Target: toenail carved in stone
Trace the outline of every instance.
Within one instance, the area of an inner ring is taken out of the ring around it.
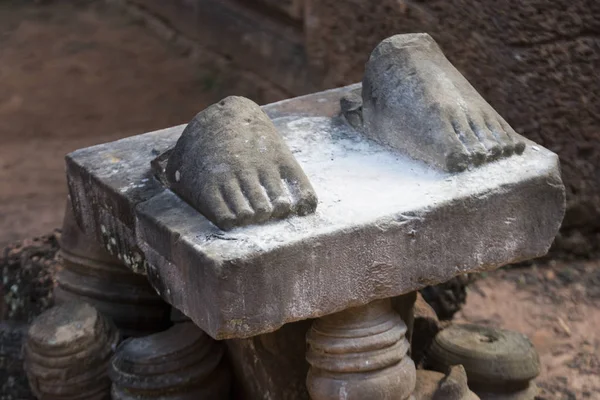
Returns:
[[[238,226],[260,223],[272,219],[284,218],[290,215],[306,215],[314,212],[317,205],[317,197],[307,177],[271,121],[258,105],[246,98],[231,96],[209,107],[200,113],[189,123],[176,145],[167,156],[158,157],[154,166],[164,164],[164,175],[161,181],[168,183],[171,189],[223,230],[228,230]]]
[[[342,101],[342,112],[351,125],[361,123],[364,134],[374,140],[445,171],[457,172],[515,154],[522,154],[525,149],[525,142],[479,94],[456,68],[448,61],[435,41],[428,34],[405,34],[391,37],[380,43],[372,53],[367,63],[362,89],[362,104],[350,96]],[[360,120],[356,115],[360,109]]]

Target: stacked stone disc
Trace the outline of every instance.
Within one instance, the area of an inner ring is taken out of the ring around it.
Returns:
[[[67,203],[61,241],[61,255],[64,261],[64,269],[57,274],[58,285],[54,292],[56,304],[74,301],[83,301],[91,304],[103,314],[111,319],[125,337],[146,335],[166,329],[170,324],[169,318],[170,308],[156,293],[145,276],[133,273],[116,257],[111,254],[92,238],[81,231],[74,218],[71,203]]]
[[[540,364],[539,357],[535,349],[527,337],[517,332],[501,329],[469,324],[455,324],[438,333],[430,347],[428,361],[431,367],[443,372],[453,365],[463,365],[467,375],[469,387],[483,400],[533,400],[537,393],[537,388],[533,380],[540,374]]]
[[[39,400],[97,400],[110,399],[110,381],[108,377],[108,366],[119,339],[119,333],[111,322],[90,305],[85,303],[67,303],[47,310],[35,319],[29,329],[24,347],[25,361],[25,369],[32,392]]]
[[[176,324],[168,330],[141,338],[130,338],[123,342],[116,352],[112,360],[109,373],[113,383],[112,394],[114,400],[128,400],[159,399],[163,400],[206,399],[229,399],[231,379],[225,363],[223,346],[211,338],[189,321]]]

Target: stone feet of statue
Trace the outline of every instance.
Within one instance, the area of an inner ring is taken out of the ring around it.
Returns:
[[[391,37],[380,43],[372,53],[366,67],[362,90],[362,107],[363,131],[369,137],[382,144],[404,152],[413,157],[450,172],[456,172],[504,157],[524,153],[525,142],[481,96],[455,67],[450,63],[434,40],[427,34],[405,34]]]
[[[271,121],[258,105],[247,98],[232,96],[224,99],[199,113],[188,125],[169,156],[166,168],[166,178],[171,189],[224,231],[235,227],[264,222],[271,219],[280,219],[292,215],[305,215],[316,211],[317,197],[307,177]]]

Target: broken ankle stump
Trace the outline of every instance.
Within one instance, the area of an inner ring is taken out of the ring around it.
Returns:
[[[82,301],[90,303],[104,315],[111,318],[124,336],[139,336],[163,330],[169,325],[170,306],[158,296],[145,277],[134,273],[123,265],[122,261],[109,253],[111,238],[107,247],[103,248],[94,238],[87,235],[79,228],[73,215],[71,204],[67,202],[61,240],[61,256],[64,261],[64,268],[57,275],[58,284],[54,291],[55,299],[57,304],[73,301]]]
[[[468,379],[469,387],[483,400],[533,400],[537,394],[537,388],[533,380],[540,374],[540,362],[537,352],[527,337],[517,332],[501,329],[469,324],[454,324],[438,333],[435,338],[428,353],[428,363],[432,368],[443,371],[453,365],[460,364],[464,366]]]
[[[33,393],[39,400],[110,400],[110,381],[108,377],[108,366],[110,358],[118,343],[119,333],[112,323],[87,303],[69,303],[49,309],[36,318],[30,327],[24,347],[25,359],[25,370]]]
[[[214,339],[225,339],[242,398],[308,399],[305,379],[317,400],[346,387],[346,398],[356,398],[367,385],[373,389],[369,399],[385,399],[392,386],[398,395],[409,395],[414,381],[414,366],[404,352],[403,323],[383,304],[400,296],[411,295],[422,287],[445,282],[460,274],[497,269],[502,265],[545,255],[558,230],[566,206],[557,155],[516,134],[449,63],[427,35],[408,35],[383,42],[371,56],[363,84],[353,85],[263,106],[260,111],[245,99],[230,98],[201,112],[188,126],[178,126],[80,150],[67,155],[67,173],[75,213],[85,230],[102,244],[136,262],[124,263],[133,271],[146,277],[161,297]],[[282,190],[287,218],[272,215]],[[404,376],[397,380],[375,379],[400,366]],[[360,348],[368,355],[359,366],[349,361]],[[316,203],[306,209],[292,204],[307,197]],[[363,316],[354,326],[349,315],[358,310]],[[354,385],[357,375],[369,376],[364,385]],[[303,348],[306,333],[311,343],[307,354]],[[368,340],[355,333],[366,327]],[[367,364],[377,366],[379,373],[365,369]],[[332,349],[339,352],[326,357],[319,356]],[[385,324],[390,331],[377,333]]]
[[[203,399],[227,400],[231,389],[231,377],[225,365],[224,350],[222,343],[216,342],[190,322],[177,324],[168,330],[141,338],[130,338],[121,344],[111,362],[110,375],[113,383],[112,392],[113,400],[156,399],[166,400]]]

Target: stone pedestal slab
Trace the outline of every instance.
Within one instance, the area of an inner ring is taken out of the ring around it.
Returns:
[[[306,173],[320,198],[316,214],[223,232],[155,179],[150,168],[151,159],[174,145],[184,126],[158,131],[76,151],[67,157],[69,185],[77,216],[81,224],[134,271],[145,275],[164,299],[184,313],[211,336],[218,339],[243,338],[274,331],[287,323],[327,315],[377,300],[402,295],[466,272],[489,270],[513,262],[545,255],[558,229],[564,212],[564,194],[557,155],[529,141],[522,156],[499,160],[455,175],[436,171],[419,162],[369,141],[338,117],[340,98],[357,85],[272,104],[264,107]]]

